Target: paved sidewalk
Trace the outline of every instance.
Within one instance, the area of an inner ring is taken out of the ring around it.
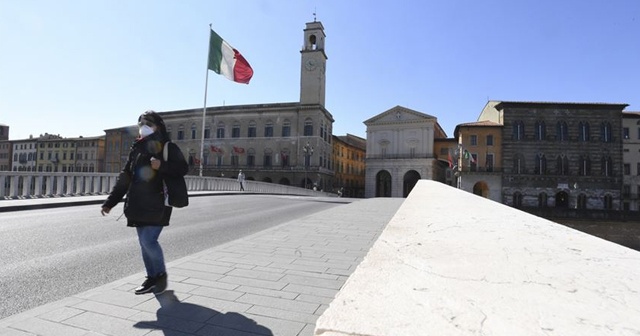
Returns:
[[[317,320],[349,276],[355,269],[404,200],[396,198],[377,198],[360,200],[281,225],[235,241],[168,263],[169,289],[162,295],[134,295],[132,290],[144,280],[144,274],[140,273],[86,292],[0,320],[0,335],[93,336],[101,335],[128,336],[146,335],[151,336],[169,335],[174,336],[199,335],[236,336],[268,335],[283,336],[311,336]]]

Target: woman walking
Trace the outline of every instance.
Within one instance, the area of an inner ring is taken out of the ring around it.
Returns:
[[[147,111],[138,118],[139,136],[132,146],[126,163],[117,180],[116,184],[101,209],[102,215],[108,214],[114,206],[122,200],[125,195],[124,214],[127,219],[127,226],[136,228],[138,238],[147,275],[146,279],[142,285],[135,289],[135,294],[163,293],[167,286],[167,276],[163,252],[158,240],[163,228],[169,224],[172,211],[172,207],[165,205],[165,193],[163,183],[163,176],[183,177],[188,171],[188,165],[179,147],[170,141],[166,127],[161,117],[155,111]],[[163,146],[168,146],[168,157],[166,161],[163,157]]]

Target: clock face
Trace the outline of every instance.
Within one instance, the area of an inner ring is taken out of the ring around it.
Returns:
[[[312,59],[308,59],[305,63],[305,68],[310,71],[315,69],[317,65],[317,63],[315,59],[311,58]]]

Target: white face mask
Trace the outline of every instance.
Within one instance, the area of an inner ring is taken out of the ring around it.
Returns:
[[[147,125],[144,125],[139,128],[139,133],[142,138],[146,137],[154,133],[154,129]]]

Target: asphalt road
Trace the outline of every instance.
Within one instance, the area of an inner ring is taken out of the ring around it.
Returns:
[[[135,229],[126,227],[125,217],[118,219],[122,211],[121,203],[104,218],[100,213],[100,205],[93,205],[0,213],[0,319],[116,280],[144,270]],[[167,262],[258,232],[265,229],[349,202],[348,199],[261,195],[226,195],[222,196],[192,197],[188,207],[174,210],[170,226],[164,229],[160,239]]]

